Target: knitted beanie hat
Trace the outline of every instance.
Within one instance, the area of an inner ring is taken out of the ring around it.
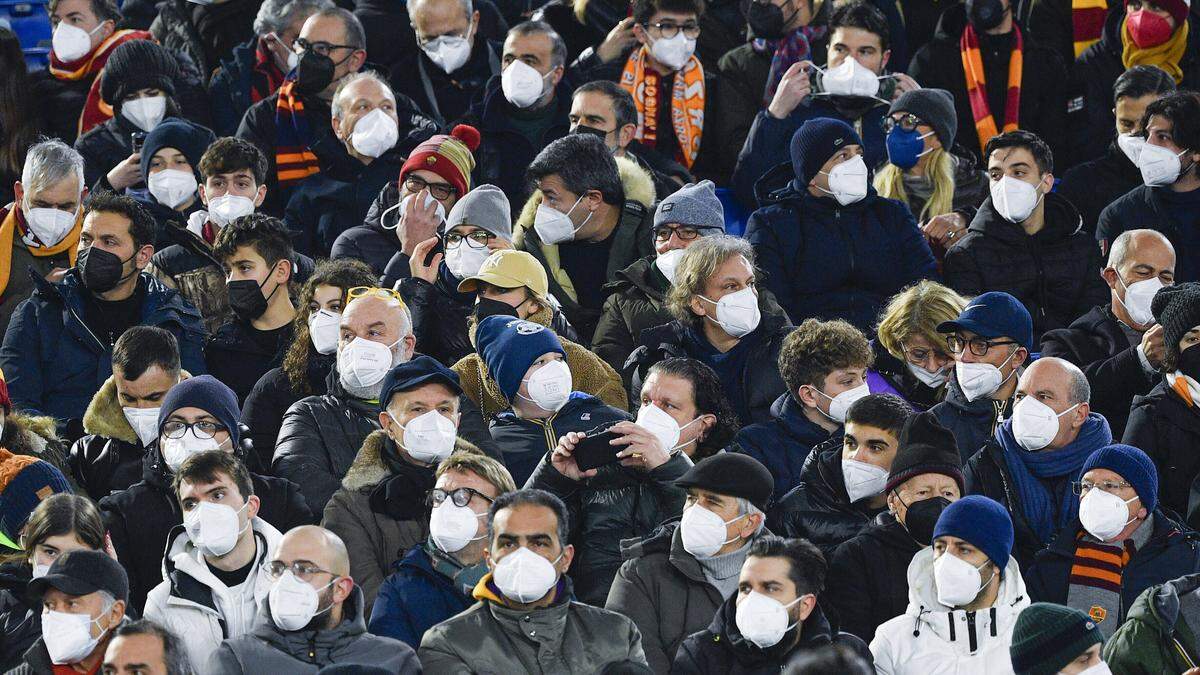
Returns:
[[[1157,505],[1159,480],[1155,464],[1143,451],[1133,446],[1121,444],[1113,444],[1101,448],[1092,453],[1085,462],[1080,472],[1081,476],[1096,468],[1109,469],[1131,485],[1147,511],[1152,513]]]
[[[161,90],[169,97],[175,97],[175,82],[181,76],[176,58],[164,48],[153,41],[140,39],[127,41],[116,48],[109,57],[101,74],[100,92],[102,99],[114,108],[118,108],[126,96],[142,89],[153,88]]]
[[[947,90],[932,88],[923,88],[905,92],[892,103],[889,109],[889,115],[899,112],[911,113],[933,129],[943,148],[948,150],[953,146],[957,130],[957,120],[953,97]]]
[[[889,492],[912,477],[931,473],[942,474],[953,478],[958,485],[961,494],[966,493],[962,468],[962,462],[953,433],[940,423],[934,414],[928,411],[912,415],[906,420],[899,437],[898,448],[892,463],[884,492]]]
[[[546,353],[555,352],[567,356],[560,341],[553,331],[539,324],[509,316],[489,316],[479,323],[476,333],[477,352],[482,358],[490,375],[510,402],[514,400],[526,373],[536,360]]]
[[[148,181],[152,156],[164,148],[173,148],[184,154],[198,182],[201,178],[199,167],[200,161],[206,150],[216,139],[214,133],[207,128],[185,119],[172,117],[163,120],[146,135],[141,152],[145,160],[140,162],[140,166],[143,182]]]
[[[426,170],[434,172],[455,187],[460,198],[470,190],[471,173],[475,166],[475,159],[472,153],[477,149],[480,143],[480,132],[474,127],[460,124],[454,127],[450,135],[440,134],[432,137],[415,148],[404,163],[398,176],[402,182],[409,172],[416,170]]]
[[[790,146],[790,152],[795,178],[793,185],[794,189],[804,191],[825,163],[830,160],[839,149],[847,145],[862,145],[862,140],[852,127],[838,119],[821,117],[808,120],[793,135]]]
[[[236,396],[229,387],[209,374],[186,379],[171,388],[163,399],[159,413],[158,428],[160,433],[167,420],[176,410],[187,407],[195,407],[210,414],[226,427],[230,435],[232,446],[236,449],[240,442],[240,411]]]
[[[1175,22],[1177,27],[1186,22],[1190,6],[1190,0],[1155,0],[1155,5],[1164,10],[1170,13]],[[1128,11],[1129,0],[1125,0],[1126,11]]]
[[[447,216],[444,231],[448,232],[452,228],[462,225],[470,225],[483,229],[508,242],[512,243],[512,225],[510,203],[501,189],[493,185],[483,184],[471,190],[457,200]]]
[[[1014,539],[1014,531],[1010,515],[1002,505],[992,499],[979,495],[969,495],[948,505],[938,519],[933,532],[933,538],[949,535],[966,541],[983,551],[1000,570],[1002,576],[1008,563]]]
[[[1162,327],[1165,347],[1168,357],[1172,359],[1178,359],[1178,345],[1186,333],[1200,324],[1200,282],[1187,282],[1164,287],[1158,290],[1151,303],[1152,315]]]
[[[72,492],[71,487],[61,471],[51,464],[34,456],[14,454],[0,447],[0,533],[14,543],[18,542],[20,534],[30,515],[41,501],[55,494]]]
[[[697,183],[688,183],[670,195],[662,199],[655,212],[653,224],[655,228],[670,224],[693,227],[703,235],[709,235],[725,231],[723,206],[716,195],[714,183],[708,179]]]
[[[1010,656],[1013,669],[1017,675],[1055,675],[1095,644],[1103,644],[1103,635],[1097,624],[1082,611],[1054,603],[1040,602],[1030,605],[1021,612],[1014,625],[1010,647]]]

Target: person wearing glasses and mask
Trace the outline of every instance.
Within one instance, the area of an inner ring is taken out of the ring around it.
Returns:
[[[201,671],[231,675],[253,675],[261,673],[290,673],[315,675],[320,668],[335,664],[369,664],[390,673],[409,675],[421,672],[421,668],[411,647],[397,640],[368,633],[366,626],[367,606],[359,589],[349,575],[350,561],[346,546],[336,534],[315,526],[303,526],[290,530],[284,535],[274,556],[262,569],[271,586],[249,633],[224,640]]]
[[[1038,552],[1026,576],[1031,599],[1068,606],[1086,613],[1100,628],[1105,638],[1111,637],[1126,620],[1136,600],[1147,588],[1200,571],[1200,547],[1188,533],[1192,532],[1160,500],[1160,472],[1148,455],[1130,445],[1114,444],[1095,451],[1083,465],[1079,480],[1072,485],[1078,500],[1078,517],[1062,528],[1050,546]]]
[[[952,290],[934,281],[922,280],[893,296],[883,310],[876,328],[876,338],[870,342],[876,359],[866,376],[873,392],[893,390],[917,410],[927,410],[945,397],[954,359],[946,349],[945,336],[938,333],[936,327],[941,323],[955,319],[967,304],[967,300]]]
[[[230,389],[211,376],[204,375],[184,380],[170,389],[162,401],[158,418],[158,439],[146,448],[141,481],[101,499],[99,505],[119,561],[128,573],[130,581],[130,606],[141,611],[150,590],[161,582],[165,543],[171,530],[185,521],[173,487],[176,473],[189,457],[208,450],[219,450],[236,456],[243,462],[249,461],[250,450],[242,442],[243,432],[236,397]],[[250,479],[259,502],[258,517],[282,531],[316,521],[305,501],[298,485],[283,478],[252,473]]]

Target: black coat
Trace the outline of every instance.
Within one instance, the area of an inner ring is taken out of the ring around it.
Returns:
[[[955,290],[969,297],[988,291],[1002,291],[1012,294],[1025,305],[1033,319],[1033,333],[1035,344],[1046,330],[1066,327],[1096,305],[1107,302],[1110,292],[1100,276],[1101,262],[1098,248],[1087,233],[1082,230],[1080,216],[1071,204],[1056,194],[1045,195],[1045,223],[1042,230],[1030,237],[1020,226],[1001,217],[994,207],[990,198],[981,206],[967,233],[945,253],[943,270],[947,284]]]
[[[829,558],[829,568],[822,600],[827,611],[836,618],[843,629],[869,643],[882,623],[905,612],[908,604],[907,569],[914,555],[923,547],[912,538],[904,526],[889,513],[880,513],[865,529],[838,547]]]
[[[469,59],[461,68],[449,74],[433,63],[425,53],[414,45],[412,50],[399,55],[400,60],[391,68],[390,77],[394,91],[411,99],[429,117],[448,130],[453,122],[467,114],[473,99],[480,95],[489,79],[500,74],[502,44],[484,38],[483,32],[477,32]],[[484,4],[495,9],[490,2],[475,5],[482,15]],[[407,14],[405,5],[397,4]]]
[[[68,462],[73,479],[95,502],[115,491],[123,490],[142,480],[144,447],[123,413],[113,377],[108,379],[89,403],[82,419],[83,431],[87,434],[73,443],[69,451]]]
[[[365,262],[377,276],[382,276],[389,263],[396,254],[403,255],[401,251],[401,243],[396,231],[399,215],[396,211],[389,212],[385,218],[382,213],[400,202],[398,181],[389,180],[381,189],[369,208],[362,223],[343,231],[333,243],[330,255],[332,259],[351,258]],[[405,269],[407,269],[407,256],[403,256]],[[392,229],[383,227],[384,220]]]
[[[592,351],[620,372],[636,344],[636,340],[642,331],[669,323],[673,318],[665,306],[665,294],[671,285],[654,264],[655,256],[649,256],[638,260],[623,270],[616,272],[614,280],[604,287],[610,294],[606,299],[592,342]]]
[[[242,422],[251,429],[250,436],[261,466],[265,468],[271,466],[275,445],[285,414],[292,404],[309,395],[323,395],[326,391],[326,381],[329,371],[336,359],[335,355],[322,355],[312,350],[309,355],[306,381],[308,390],[298,391],[281,367],[272,368],[261,377],[244,400],[242,411]]]
[[[1200,474],[1200,453],[1196,452],[1200,445],[1200,411],[1190,407],[1162,380],[1146,396],[1134,396],[1122,441],[1141,449],[1155,462],[1159,477],[1159,506],[1181,514],[1187,514],[1189,524],[1200,523],[1200,512],[1193,514],[1190,500],[1193,483]]]
[[[1083,229],[1094,236],[1100,216],[1105,207],[1142,183],[1140,171],[1119,148],[1114,139],[1103,155],[1093,160],[1079,164],[1067,170],[1056,188],[1056,192],[1065,198],[1077,208],[1082,218]]]
[[[1003,448],[995,439],[991,439],[977,452],[970,459],[963,467],[967,494],[979,494],[998,502],[1007,510],[1013,523],[1014,541],[1011,553],[1023,572],[1028,570],[1037,552],[1043,548],[1036,535],[1028,523],[1018,490],[1005,459]],[[1068,498],[1077,498],[1072,494]]]
[[[1147,395],[1160,379],[1158,373],[1145,371],[1137,353],[1138,342],[1132,345],[1111,311],[1110,304],[1095,307],[1066,328],[1049,331],[1042,336],[1041,355],[1066,359],[1083,370],[1091,385],[1091,410],[1106,416],[1115,439],[1123,436],[1131,404],[1134,397]]]
[[[1200,192],[1184,193],[1173,193],[1170,186],[1156,187],[1139,185],[1114,201],[1102,210],[1096,229],[1096,237],[1106,249],[1124,231],[1138,229],[1152,229],[1164,234],[1176,250],[1175,280],[1179,282],[1200,280],[1200,208],[1194,208],[1194,202],[1200,202]]]
[[[24,654],[41,635],[41,618],[42,608],[38,605],[31,605],[26,595],[27,587],[32,575],[30,563],[23,561],[12,561],[0,565],[0,669],[5,672],[20,665]]]
[[[940,423],[952,432],[964,465],[993,436],[996,426],[1011,415],[1011,401],[998,401],[985,397],[978,398],[973,401],[968,401],[958,385],[956,378],[953,373],[948,381],[945,399],[930,409]]]
[[[468,335],[468,320],[474,308],[475,293],[462,294],[457,291],[458,279],[449,273],[443,262],[439,267],[437,279],[432,284],[422,279],[411,277],[401,280],[398,288],[410,311],[417,351],[432,357],[444,364],[455,364],[463,357],[475,351]]]
[[[285,325],[275,336],[274,344],[270,344],[261,337],[255,335],[256,331],[250,324],[239,319],[235,319],[220,327],[205,344],[205,355],[208,373],[229,387],[237,396],[239,404],[243,403],[251,390],[265,373],[281,364],[288,345],[292,342],[293,330],[291,323]]]
[[[393,0],[359,0],[351,4],[364,29],[366,41],[366,50],[372,61],[391,69],[416,53],[420,52],[412,26],[406,3]],[[478,0],[472,4],[480,15],[476,33],[477,39],[503,41],[510,27],[492,0]],[[402,87],[396,82],[396,93],[401,93]]]

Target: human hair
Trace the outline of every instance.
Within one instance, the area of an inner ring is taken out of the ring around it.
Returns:
[[[187,651],[181,638],[162,626],[148,619],[140,619],[121,624],[113,631],[113,637],[152,636],[161,640],[162,644],[163,659],[167,675],[194,675],[194,671],[188,657]]]
[[[116,3],[112,0],[89,0],[90,9],[100,22],[111,20],[119,23],[122,17]],[[47,11],[52,14],[55,12],[61,0],[49,0],[47,7]]]
[[[244,502],[255,493],[250,474],[243,461],[234,453],[230,453],[220,450],[209,450],[191,455],[174,473],[172,489],[178,499],[181,487],[184,482],[194,485],[210,484],[218,480],[218,474],[223,474],[231,479],[236,486]]]
[[[37,116],[34,111],[33,98],[23,52],[16,34],[7,27],[0,26],[0,72],[5,74],[0,80],[0,128],[3,132],[0,136],[0,174],[19,174],[30,147],[37,139]]]
[[[203,180],[218,174],[226,174],[245,169],[249,170],[258,186],[265,184],[268,168],[268,160],[257,146],[243,139],[235,137],[223,137],[218,139],[209,146],[201,157],[198,167]]]
[[[360,286],[374,286],[378,278],[364,262],[349,257],[335,260],[322,260],[317,263],[314,270],[299,291],[297,311],[293,321],[293,338],[284,356],[282,369],[294,391],[305,395],[313,393],[312,387],[308,380],[308,363],[315,350],[311,341],[308,320],[312,313],[310,307],[317,288],[321,286],[331,286],[340,288],[344,307],[348,289]]]
[[[1146,128],[1151,116],[1160,116],[1170,121],[1172,125],[1170,136],[1175,145],[1193,152],[1200,152],[1200,93],[1189,91],[1177,91],[1151,102],[1147,107],[1142,119],[1142,128]]]
[[[773,535],[767,535],[758,538],[753,542],[746,556],[760,558],[773,557],[784,558],[789,564],[789,578],[796,587],[797,596],[820,593],[824,588],[827,566],[826,558],[818,548],[805,538],[785,538]]]
[[[177,340],[171,332],[156,326],[136,325],[127,329],[114,343],[111,360],[113,372],[128,380],[137,380],[152,366],[157,366],[169,375],[178,375],[181,369],[180,353]]]
[[[555,174],[567,189],[578,197],[591,190],[598,190],[606,204],[619,205],[624,204],[624,191],[616,163],[603,140],[591,134],[571,134],[553,141],[538,154],[527,168],[526,177],[532,184]]]
[[[988,162],[993,152],[1009,149],[1020,148],[1030,152],[1041,174],[1052,173],[1054,169],[1052,150],[1041,138],[1032,132],[1025,130],[1016,130],[1003,133],[993,137],[986,144],[984,154],[984,164]]]
[[[595,80],[584,84],[575,89],[574,96],[586,93],[595,93],[605,96],[609,100],[613,110],[617,130],[627,125],[638,123],[638,115],[635,103],[630,93],[613,81],[605,80]]]
[[[829,21],[829,35],[840,28],[856,28],[877,35],[880,40],[882,51],[890,48],[890,34],[886,18],[879,9],[869,3],[856,0],[836,7],[833,11]]]
[[[19,556],[26,560],[33,552],[34,547],[45,542],[50,537],[73,534],[82,544],[93,550],[102,550],[105,546],[106,529],[99,508],[87,497],[70,493],[57,493],[40,502],[28,518],[21,537],[21,545],[24,550]]]
[[[360,20],[349,10],[336,6],[332,6],[315,12],[310,16],[338,18],[341,22],[346,36],[344,44],[359,50],[366,50],[365,32]]]
[[[785,338],[780,349],[778,360],[780,373],[790,393],[794,396],[801,386],[806,385],[821,388],[826,377],[835,370],[856,367],[869,367],[873,362],[874,355],[866,338],[861,331],[846,321],[840,319],[825,321],[809,318]]]
[[[303,13],[307,16],[335,7],[334,3],[330,0],[264,0],[258,11],[253,24],[254,34],[261,36],[270,33],[280,34],[286,30],[294,21],[297,16]]]
[[[1128,69],[1117,78],[1113,86],[1113,101],[1114,105],[1122,98],[1140,98],[1151,95],[1166,95],[1176,91],[1177,87],[1173,78],[1164,71],[1156,66],[1143,64],[1134,66]]]
[[[635,0],[632,4],[632,17],[637,24],[646,24],[655,14],[660,12],[678,14],[694,14],[698,17],[703,14],[704,6],[702,0]]]
[[[740,428],[740,421],[730,402],[716,373],[706,364],[696,359],[681,357],[674,357],[657,362],[650,367],[647,376],[656,374],[677,377],[690,383],[697,416],[710,414],[715,416],[716,422],[708,434],[697,441],[693,460],[698,461],[725,449]]]
[[[469,23],[474,12],[474,6],[472,0],[457,0],[464,14]],[[410,0],[407,4],[408,10],[410,17],[414,15],[417,11],[418,7],[434,0]]]
[[[691,311],[692,296],[703,295],[706,282],[727,261],[737,256],[744,257],[751,267],[756,270],[754,251],[749,242],[743,238],[723,234],[699,238],[685,250],[676,272],[676,278],[666,297],[667,308],[673,317],[694,327],[703,326],[703,318]]]
[[[456,451],[440,463],[435,470],[435,479],[439,478],[446,473],[452,471],[461,473],[470,472],[492,485],[500,495],[517,490],[515,482],[507,468],[500,462],[481,453]]]
[[[154,243],[157,231],[156,222],[146,209],[133,198],[106,191],[100,191],[92,194],[85,203],[84,216],[94,213],[113,213],[123,217],[129,221],[129,233],[133,241],[135,251],[143,247]]]
[[[898,438],[906,420],[914,411],[905,400],[894,394],[870,394],[853,403],[847,411],[846,422],[871,427],[882,430]]]
[[[904,361],[904,343],[916,336],[923,337],[929,344],[944,350],[944,339],[937,331],[937,326],[943,322],[955,320],[967,305],[967,300],[955,291],[934,281],[922,280],[905,288],[891,298],[882,313],[876,331],[880,344],[895,358]]]
[[[1117,269],[1125,263],[1134,240],[1137,236],[1148,236],[1157,239],[1174,254],[1174,247],[1166,236],[1156,230],[1146,229],[1125,230],[1115,239],[1110,247],[1106,266]]]
[[[789,660],[786,675],[825,675],[829,673],[837,673],[841,675],[875,675],[875,669],[860,655],[844,643],[830,643],[818,648],[799,650]]]
[[[396,97],[389,83],[376,72],[372,70],[364,70],[350,75],[342,79],[336,89],[331,104],[331,113],[332,119],[339,120],[343,118],[342,99],[342,94],[348,87],[357,82],[364,80],[374,81],[381,87],[395,105]]]
[[[563,39],[551,25],[543,21],[537,20],[529,20],[518,24],[509,29],[508,36],[522,37],[533,35],[545,35],[551,40],[551,61],[552,67],[565,67],[568,54],[567,48]]]
[[[540,506],[551,510],[555,514],[557,521],[557,533],[561,547],[565,547],[568,543],[570,528],[568,511],[562,500],[555,495],[544,490],[532,488],[526,488],[507,492],[497,497],[489,507],[487,521],[489,543],[495,539],[494,522],[497,513],[504,509],[525,505]]]
[[[741,516],[745,515],[750,516],[756,515],[760,516],[760,521],[758,526],[755,531],[756,535],[762,531],[765,526],[766,518],[766,514],[747,499],[742,497],[736,497],[736,502],[738,506],[738,515]]]
[[[84,188],[84,161],[81,155],[74,149],[58,139],[43,139],[30,147],[25,157],[21,175],[22,185],[27,194],[38,193],[70,178],[76,178],[79,186],[78,190],[81,194]]]
[[[1082,370],[1074,364],[1064,359],[1055,357],[1044,357],[1034,362],[1035,364],[1044,362],[1048,365],[1056,365],[1068,374],[1068,401],[1071,405],[1090,402],[1091,386]]]
[[[937,216],[952,212],[955,189],[955,161],[951,153],[941,146],[929,151],[926,174],[933,186],[932,192],[923,205],[919,213],[914,214],[919,222],[925,222]],[[876,173],[873,184],[880,196],[901,201],[910,205],[908,194],[904,184],[905,170],[887,161]]]
[[[235,254],[238,248],[246,246],[251,247],[269,266],[285,259],[292,266],[294,254],[291,244],[291,234],[284,223],[279,219],[260,213],[254,213],[236,219],[221,229],[216,238],[213,248],[213,255],[223,263],[227,263]],[[293,277],[296,270],[291,269]]]

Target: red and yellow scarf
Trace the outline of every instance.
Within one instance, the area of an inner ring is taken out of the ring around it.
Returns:
[[[1090,46],[1101,38],[1108,8],[1108,0],[1071,0],[1071,14],[1074,56],[1078,57]]]
[[[989,106],[985,74],[977,35],[972,25],[967,24],[960,41],[961,58],[966,80],[968,96],[982,153],[988,141],[999,133],[997,122]],[[1015,42],[1011,51],[1008,73],[1008,86],[1003,121],[1003,132],[1013,131],[1019,129],[1019,115],[1023,62],[1023,38],[1020,30],[1014,23],[1013,28]]]
[[[2,296],[12,272],[11,266],[14,236],[23,240],[27,234],[27,229],[22,211],[18,204],[14,203],[6,207],[0,207],[0,270],[0,296]],[[69,234],[61,241],[51,246],[42,245],[31,234],[34,244],[25,244],[30,254],[36,257],[47,257],[67,252],[71,266],[75,265],[77,248],[81,229],[82,209],[75,225]],[[18,272],[23,274],[24,270]]]
[[[705,105],[705,84],[703,67],[694,54],[675,76],[671,94],[671,119],[680,150],[680,156],[675,159],[682,161],[689,170],[697,158],[701,143]],[[631,93],[637,108],[640,122],[635,138],[652,148],[656,146],[660,81],[659,73],[647,67],[648,50],[644,46],[631,54],[624,67],[619,85]]]
[[[267,47],[267,38],[259,37],[257,41],[254,65],[252,71],[250,93],[252,103],[256,103],[261,100],[267,98],[278,90],[282,85],[286,76],[277,66],[273,55]]]
[[[58,80],[75,81],[94,76],[78,124],[78,135],[82,134],[113,116],[112,106],[103,100],[100,94],[100,83],[107,60],[116,47],[130,40],[141,39],[154,40],[150,32],[134,30],[118,30],[103,41],[92,53],[72,62],[62,62],[52,51],[49,58],[49,72]]]
[[[312,140],[302,101],[295,92],[295,80],[286,80],[279,90],[276,111],[276,167],[277,179],[280,186],[292,184],[320,171],[318,159],[308,146]]]

